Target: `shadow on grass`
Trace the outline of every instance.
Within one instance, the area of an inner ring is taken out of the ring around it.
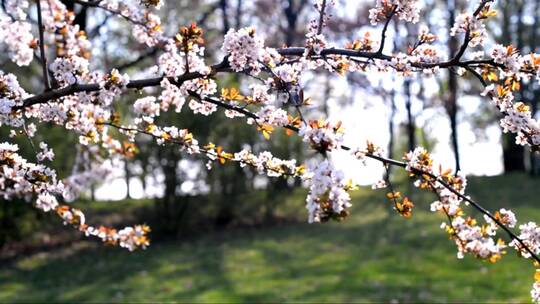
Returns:
[[[227,231],[202,237],[194,242],[156,244],[145,251],[130,253],[117,248],[95,248],[83,249],[68,256],[30,257],[0,268],[0,301],[11,302],[107,301],[262,302],[290,301],[317,302],[388,302],[394,300],[401,302],[529,302],[528,293],[534,270],[528,263],[510,254],[498,264],[492,265],[468,257],[462,261],[456,259],[454,245],[438,227],[442,218],[427,212],[430,200],[427,196],[417,195],[417,208],[412,219],[406,220],[392,213],[382,193],[362,192],[356,197],[354,215],[344,223],[330,223],[322,225],[295,224],[259,229]],[[530,182],[525,189],[513,196],[506,196],[503,186],[507,181],[472,179],[473,196],[491,209],[501,206],[510,206],[526,220],[540,220],[540,212],[534,208],[535,196]],[[500,186],[485,191],[493,183]]]

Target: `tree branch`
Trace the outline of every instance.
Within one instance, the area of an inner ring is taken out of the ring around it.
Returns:
[[[51,86],[49,78],[48,70],[47,65],[47,59],[45,51],[44,38],[44,28],[42,18],[41,4],[41,0],[36,0],[37,6],[37,15],[38,19],[39,37],[40,57],[41,55],[42,62],[41,62],[43,74],[43,79],[45,90],[45,91],[49,91],[51,90]]]
[[[36,104],[43,103],[79,92],[88,92],[97,91],[101,89],[98,84],[76,84],[71,86],[47,92],[37,95],[25,99],[23,105],[13,109],[18,110]],[[452,59],[450,60],[437,63],[423,63],[419,62],[411,63],[412,67],[420,69],[460,67],[464,67],[482,64],[504,69],[504,65],[496,64],[492,59],[476,60],[457,62]],[[360,58],[375,59],[390,62],[394,57],[376,52],[367,52],[344,49],[328,48],[321,51],[320,57],[324,57],[330,55],[338,55],[345,56],[349,58]],[[135,80],[131,81],[126,88],[133,88],[137,89],[154,86],[158,86],[161,81],[164,77]],[[306,52],[304,47],[277,48],[278,53],[284,56],[295,56],[300,57]],[[174,78],[168,78],[173,82],[175,81],[180,83],[189,80],[200,78],[209,77],[197,72],[190,72]],[[221,63],[211,66],[212,74],[223,72],[230,72],[230,67],[227,58],[224,58]],[[532,71],[523,71],[527,73]],[[317,56],[312,57],[317,58]]]
[[[326,4],[327,0],[322,0],[319,19],[318,23],[317,34],[318,35],[320,35],[322,33],[324,21],[325,12],[326,8]]]
[[[440,184],[454,194],[474,207],[478,211],[487,216],[506,232],[511,239],[518,241],[523,248],[532,256],[534,260],[540,263],[540,259],[524,242],[521,238],[520,238],[487,210],[475,201],[456,190],[438,176],[432,173],[414,168],[413,167],[412,172],[420,176],[427,176]],[[245,115],[256,120],[260,119],[256,114],[243,108],[224,103],[216,99],[207,97],[203,97],[193,92],[189,92],[192,97],[212,103],[218,106],[229,110],[233,110]],[[365,153],[366,157],[376,160],[386,165],[390,165],[405,168],[407,167],[407,163],[393,159],[384,157],[370,153]],[[297,132],[300,130],[296,127],[291,125],[285,125],[284,128]],[[347,151],[352,151],[351,147],[342,145],[340,149]]]
[[[391,12],[387,17],[387,19],[385,22],[384,26],[383,26],[381,42],[379,48],[377,52],[378,54],[382,54],[385,45],[386,35],[388,28],[389,24],[396,13],[398,8],[395,4]]]

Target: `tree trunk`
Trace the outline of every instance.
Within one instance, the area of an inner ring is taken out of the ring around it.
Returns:
[[[415,131],[416,129],[414,117],[412,113],[412,98],[410,89],[412,84],[408,78],[404,83],[405,102],[407,115],[407,126],[408,146],[408,150],[413,151],[416,146]]]
[[[457,99],[458,81],[456,75],[449,71],[448,94],[448,99],[446,105],[446,110],[449,117],[451,130],[451,140],[452,148],[454,153],[455,163],[456,172],[460,170],[461,166],[460,162],[460,158],[458,138],[458,129],[457,114],[458,110]]]
[[[521,171],[525,171],[524,160],[524,147],[515,143],[515,136],[510,133],[506,133],[502,135],[503,147],[503,154],[504,170],[506,173],[510,172]]]
[[[127,199],[131,199],[130,190],[131,171],[129,167],[129,164],[127,160],[124,160],[124,171],[126,187],[126,194],[125,198]]]
[[[220,0],[220,8],[222,12],[222,18],[223,34],[225,35],[228,31],[230,27],[228,19],[228,12],[227,14],[228,6],[228,0]]]
[[[461,166],[460,162],[460,158],[458,136],[458,124],[457,120],[458,106],[457,102],[458,84],[458,80],[456,74],[452,71],[448,69],[448,92],[445,107],[450,122],[451,132],[451,143],[454,155],[456,172],[460,170]],[[448,1],[449,16],[448,25],[452,26],[455,20],[455,12],[457,8],[457,0]],[[455,36],[448,39],[448,48],[453,57],[457,53],[458,47],[458,41]]]
[[[390,114],[388,120],[388,124],[389,140],[387,150],[388,150],[387,155],[389,159],[393,159],[394,145],[395,137],[394,132],[395,134],[395,129],[394,120],[396,112],[396,104],[395,106],[396,93],[394,89],[392,88],[389,98],[390,104]],[[388,178],[390,175],[392,166],[388,166],[387,171]]]
[[[236,29],[238,29],[242,27],[242,14],[243,0],[238,0],[237,3],[236,9],[236,13],[235,20],[236,20],[235,25]]]
[[[177,198],[177,194],[176,190],[180,182],[176,169],[178,164],[179,158],[176,152],[173,148],[167,147],[169,148],[161,149],[157,156],[162,160],[164,160],[164,164],[161,166],[165,177],[164,184],[165,185],[164,196],[156,203],[158,217],[160,218],[160,228],[166,233],[175,233],[176,229],[175,206]]]

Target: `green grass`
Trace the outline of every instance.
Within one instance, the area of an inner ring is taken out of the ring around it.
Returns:
[[[412,219],[406,220],[394,214],[384,197],[384,192],[363,190],[354,197],[355,210],[347,222],[316,225],[292,224],[256,229],[235,229],[198,237],[190,241],[155,244],[145,251],[130,253],[117,248],[81,245],[60,251],[23,258],[0,268],[0,302],[32,301],[150,301],[237,302],[299,301],[306,302],[388,302],[394,300],[402,302],[529,302],[529,291],[534,270],[530,263],[516,257],[512,251],[500,262],[494,265],[480,261],[468,256],[463,260],[457,260],[455,246],[438,227],[442,218],[429,212],[430,197],[423,195],[415,195],[416,210]],[[470,191],[471,195],[488,208],[511,207],[522,221],[540,221],[540,209],[536,207],[537,199],[536,195],[540,182],[521,175],[471,179]],[[299,197],[298,204],[303,204],[303,199]]]

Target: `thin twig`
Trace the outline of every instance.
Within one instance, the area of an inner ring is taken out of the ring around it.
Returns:
[[[382,35],[381,42],[379,48],[377,52],[378,54],[382,54],[385,45],[386,35],[388,28],[389,24],[391,21],[394,15],[396,14],[398,6],[396,5],[395,4],[390,14],[388,15],[384,25],[383,28],[381,35]]]
[[[317,35],[319,35],[322,33],[324,22],[325,13],[326,5],[327,0],[323,0],[321,6],[319,19],[317,31]]]

